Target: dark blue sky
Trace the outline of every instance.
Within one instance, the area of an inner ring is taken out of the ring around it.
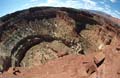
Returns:
[[[85,9],[95,10],[102,11],[111,15],[115,17],[120,18],[120,0],[1,0],[0,3],[0,17],[9,13],[16,12],[14,11],[30,8],[28,7],[41,6],[50,6],[65,7],[71,7],[75,8],[80,9],[80,8]]]

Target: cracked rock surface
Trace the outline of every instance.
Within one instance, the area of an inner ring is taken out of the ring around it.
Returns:
[[[112,17],[99,14],[100,13],[97,14],[88,10],[80,10],[71,8],[59,7],[36,7],[32,8],[20,11],[4,16],[0,18],[0,69],[1,75],[0,73],[0,78],[14,77],[27,78],[120,78],[120,62],[119,64],[120,56],[120,29],[119,25],[120,25],[119,19],[114,18]]]

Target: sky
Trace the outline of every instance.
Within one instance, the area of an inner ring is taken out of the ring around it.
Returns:
[[[104,12],[118,18],[120,18],[120,0],[1,0],[0,3],[0,17],[13,12],[20,10],[26,9],[31,7],[46,6],[62,7],[70,7],[78,9],[83,9],[96,10]]]

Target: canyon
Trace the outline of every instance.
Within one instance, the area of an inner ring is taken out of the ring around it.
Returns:
[[[35,7],[31,8],[15,12],[11,14],[9,14],[0,18],[0,69],[1,75],[0,73],[0,78],[55,78],[120,78],[120,62],[119,64],[120,56],[120,19],[115,18],[111,16],[107,15],[106,16],[101,14],[92,12],[88,10],[80,10],[71,8],[59,7]]]

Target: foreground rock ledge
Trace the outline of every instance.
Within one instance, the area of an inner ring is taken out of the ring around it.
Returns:
[[[50,61],[44,65],[40,66],[38,66],[30,68],[15,68],[17,69],[22,73],[17,72],[17,74],[16,72],[17,76],[13,76],[12,72],[15,72],[10,69],[7,73],[5,73],[4,72],[3,77],[7,76],[8,77],[18,77],[33,78],[31,77],[38,78],[57,78],[55,77],[60,78],[83,78],[88,77],[91,73],[92,72],[94,72],[95,74],[92,75],[96,75],[96,72],[98,72],[98,70],[100,70],[101,73],[101,69],[99,69],[97,69],[94,63],[94,60],[92,55],[91,57],[80,55],[69,55],[67,56],[66,56],[62,58],[57,59],[52,61]],[[91,71],[90,73],[88,72],[87,74],[88,68],[90,72]],[[99,57],[101,57],[101,54],[99,54]],[[103,55],[102,57],[104,57]]]

